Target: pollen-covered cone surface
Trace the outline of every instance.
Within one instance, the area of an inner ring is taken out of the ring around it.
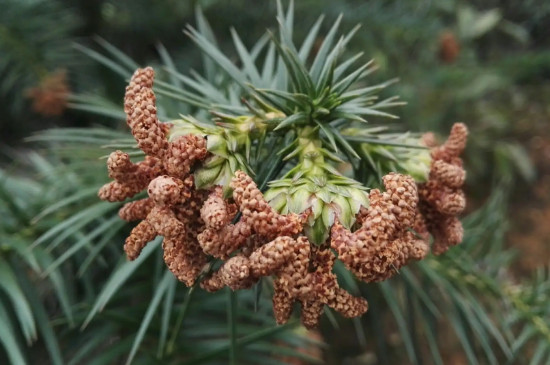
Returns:
[[[166,238],[180,235],[184,230],[183,224],[176,219],[171,207],[178,203],[188,192],[184,189],[185,185],[183,181],[174,179],[167,176],[160,176],[152,181],[149,185],[148,190],[150,199],[153,203],[153,206],[143,221],[138,224],[132,231],[126,241],[124,248],[130,261],[136,259],[147,242],[148,242],[158,234],[162,235]]]
[[[368,308],[366,299],[355,297],[340,287],[332,270],[335,258],[334,254],[329,249],[321,250],[311,245],[304,236],[298,238],[292,250],[293,256],[287,265],[283,266],[274,282],[273,308],[277,323],[281,324],[287,321],[291,312],[293,301],[300,301],[302,308],[302,324],[309,329],[317,327],[325,304],[347,317],[355,317],[364,314]]]
[[[175,206],[174,209],[177,219],[182,222],[185,228],[185,235],[173,241],[169,242],[165,240],[163,244],[164,252],[164,259],[169,268],[179,280],[184,282],[187,286],[191,286],[203,269],[208,260],[207,256],[203,251],[198,241],[197,236],[205,227],[200,215],[200,209],[208,195],[208,191],[198,190],[196,188],[191,191],[190,197],[183,202]],[[193,182],[191,175],[188,179]]]
[[[144,69],[138,69],[131,78],[130,83],[127,87],[124,102],[124,108],[127,118],[127,123],[141,150],[147,155],[143,161],[134,164],[130,160],[128,154],[121,151],[114,151],[109,157],[107,164],[109,175],[114,181],[103,186],[97,195],[103,200],[112,201],[122,201],[135,195],[144,189],[156,177],[165,173],[177,178],[184,179],[196,161],[207,157],[206,142],[203,137],[192,135],[184,135],[171,142],[167,140],[167,125],[158,121],[155,96],[152,89],[154,77],[154,70],[149,67]]]
[[[352,296],[350,293],[339,287],[336,275],[332,272],[334,263],[336,258],[333,252],[329,249],[319,250],[315,250],[313,264],[316,269],[312,274],[313,278],[314,293],[321,303],[325,304],[332,308],[346,317],[350,318],[359,316],[365,313],[368,309],[368,305],[365,299]]]
[[[234,290],[241,288],[249,287],[256,282],[260,277],[272,275],[276,274],[289,260],[293,259],[293,254],[292,247],[296,241],[290,237],[282,236],[256,249],[247,257],[244,255],[238,255],[231,258],[222,265],[219,270],[201,283],[201,285],[205,290],[212,291],[218,290],[227,285]]]
[[[146,217],[132,231],[125,244],[124,248],[130,261],[137,258],[145,245],[158,234],[164,237],[163,243],[164,259],[168,267],[180,281],[184,282],[188,286],[192,285],[206,263],[207,259],[196,239],[197,233],[202,227],[201,223],[197,218],[200,205],[196,203],[197,195],[204,195],[194,190],[192,175],[183,180],[164,175],[156,178],[149,185],[148,190],[149,198],[131,203],[121,209],[120,215],[129,216],[143,214],[140,209],[150,210]],[[136,208],[137,213],[133,213],[132,208]]]
[[[109,176],[115,180],[103,186],[98,193],[99,199],[110,201],[122,201],[135,195],[145,189],[150,181],[164,172],[159,160],[155,158],[146,157],[144,161],[136,163],[131,162],[128,154],[118,150],[111,153],[107,161],[107,167]]]
[[[120,209],[118,213],[121,219],[128,221],[142,220],[146,218],[154,206],[154,202],[151,198],[146,198],[135,201],[127,203]]]
[[[252,178],[242,171],[237,171],[230,185],[234,190],[233,197],[242,215],[241,220],[249,224],[255,233],[259,234],[271,239],[278,236],[290,236],[295,235],[301,232],[306,218],[309,213],[300,214],[291,213],[284,215],[277,213],[268,203],[264,198],[262,193],[257,187]]]
[[[468,133],[467,127],[462,123],[455,123],[446,142],[440,146],[436,146],[433,142],[431,152],[432,160],[428,182],[417,185],[420,199],[419,207],[426,224],[428,231],[434,236],[434,242],[432,246],[432,252],[437,255],[447,252],[448,248],[461,242],[463,237],[463,230],[462,225],[457,216],[463,212],[466,204],[465,196],[462,188],[466,175],[460,156],[465,147]]]
[[[165,129],[161,127],[157,117],[156,100],[153,90],[154,71],[149,66],[148,68],[136,70],[127,87],[125,96],[124,105],[125,112],[127,116],[127,123],[131,129],[133,135],[138,143],[138,147],[150,156],[160,158],[164,157],[168,150],[167,146],[168,142],[166,136]]]
[[[353,233],[337,222],[333,225],[331,235],[331,247],[337,251],[340,260],[360,279],[366,282],[373,282],[385,280],[395,274],[399,268],[407,264],[410,259],[420,259],[425,255],[426,247],[419,243],[417,238],[407,232],[415,226],[418,198],[415,182],[410,176],[392,173],[383,177],[386,192],[381,192],[377,189],[372,190],[369,195],[370,206],[358,213],[358,222],[362,226]]]
[[[361,315],[369,308],[365,299],[352,296],[338,285],[336,277],[332,272],[335,256],[329,249],[322,251],[313,249],[316,254],[312,256],[311,244],[304,235],[296,239],[286,236],[281,236],[257,249],[248,257],[240,254],[229,259],[221,266],[219,270],[206,279],[202,281],[201,286],[207,291],[215,291],[227,286],[234,290],[251,287],[260,277],[273,275],[274,284],[273,307],[274,315],[277,323],[281,324],[286,322],[291,314],[293,303],[298,300],[302,305],[302,323],[309,329],[317,326],[325,304],[347,317],[353,317]],[[315,270],[310,272],[311,266]]]
[[[252,234],[249,222],[242,220],[234,224],[229,224],[236,214],[236,208],[228,203],[223,197],[223,189],[218,185],[212,192],[201,208],[200,213],[206,227],[197,237],[200,245],[206,254],[216,257],[224,259],[228,258],[231,253],[243,246],[248,238]]]
[[[143,161],[135,163],[131,162],[128,154],[121,151],[115,151],[108,157],[107,166],[109,175],[114,181],[104,185],[97,194],[101,199],[109,201],[123,201],[139,193],[147,188],[149,198],[127,203],[119,211],[120,217],[128,221],[141,220],[126,240],[124,248],[130,261],[136,259],[146,244],[158,235],[163,236],[164,261],[176,277],[187,285],[192,285],[207,261],[207,257],[197,241],[197,236],[204,228],[199,212],[207,192],[195,190],[191,169],[196,162],[205,159],[207,155],[206,142],[203,137],[190,134],[181,136],[170,142],[166,139],[169,125],[159,121],[157,116],[156,101],[153,91],[154,72],[152,68],[137,69],[125,91],[124,108],[127,118],[127,123],[139,147],[146,155]]]

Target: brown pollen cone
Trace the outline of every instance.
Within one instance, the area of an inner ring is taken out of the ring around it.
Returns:
[[[131,117],[134,111],[134,107],[136,96],[142,89],[147,88],[149,89],[153,87],[154,77],[154,70],[150,66],[145,68],[136,70],[131,78],[129,83],[126,89],[124,100],[124,111],[127,117],[127,123],[130,128],[133,128],[134,121]]]
[[[126,240],[124,246],[124,250],[126,253],[128,260],[132,261],[138,258],[141,252],[148,242],[152,240],[156,237],[157,233],[153,226],[148,222],[144,220],[137,225],[131,232],[129,236]]]
[[[157,117],[156,102],[155,96],[152,89],[147,88],[143,88],[136,95],[133,106],[133,112],[131,115],[132,134],[138,143],[138,147],[148,155],[159,158],[163,158],[168,148],[168,143],[166,134],[164,129],[160,127],[159,121]]]
[[[191,170],[196,161],[204,159],[207,155],[206,142],[203,136],[187,135],[181,136],[170,143],[167,138],[171,124],[159,122],[157,115],[156,100],[153,90],[154,72],[151,67],[135,70],[125,93],[124,108],[128,124],[139,148],[147,155],[143,161],[136,163],[131,162],[128,154],[121,151],[114,151],[109,157],[107,164],[109,175],[114,181],[104,185],[97,194],[101,199],[111,201],[122,201],[146,189],[150,197],[125,204],[119,211],[120,218],[130,221],[142,220],[132,231],[125,244],[125,250],[129,259],[136,259],[145,245],[157,235],[163,236],[164,259],[168,267],[178,279],[188,285],[192,285],[201,272],[208,259],[196,237],[206,228],[200,214],[200,209],[209,192],[196,190]]]
[[[207,227],[215,230],[219,230],[229,223],[233,219],[236,212],[234,209],[229,209],[228,204],[223,197],[223,190],[221,186],[216,186],[205,201],[200,210],[201,217],[205,223]]]
[[[155,158],[147,157],[145,160],[135,164],[130,161],[129,155],[121,151],[113,151],[110,155],[107,161],[107,165],[109,176],[116,180],[106,184],[99,190],[98,195],[102,200],[113,201],[122,201],[135,195],[147,187],[151,180],[163,173],[163,170],[159,161]]]
[[[154,203],[150,198],[146,198],[135,201],[127,203],[121,208],[118,213],[120,218],[127,221],[144,220],[153,208],[154,207]]]
[[[308,329],[312,330],[317,328],[324,309],[324,303],[316,300],[305,300],[301,302],[301,321],[304,326]]]
[[[301,214],[290,213],[286,215],[282,215],[276,212],[268,203],[264,198],[262,193],[257,187],[252,178],[242,171],[237,171],[231,182],[231,186],[234,190],[233,197],[242,215],[241,220],[249,224],[254,232],[270,239],[280,236],[292,236],[301,232],[309,211]]]
[[[206,198],[208,192],[203,190],[191,190],[190,196],[183,202],[173,207],[177,218],[185,226],[185,235],[176,237],[174,240],[165,240],[163,244],[164,254],[164,259],[167,265],[177,278],[188,286],[192,285],[202,271],[204,266],[208,260],[207,256],[201,248],[197,238],[199,233],[203,231],[205,227],[200,215],[200,209]],[[184,182],[193,186],[193,179],[191,174]]]
[[[218,290],[227,285],[234,290],[241,288],[246,288],[257,282],[260,277],[272,275],[278,273],[288,262],[294,258],[293,248],[297,242],[292,238],[283,236],[277,238],[255,250],[249,257],[241,254],[228,259],[220,268],[217,272],[213,273],[210,278],[203,281],[201,285],[205,290],[212,291]]]
[[[204,254],[194,238],[189,232],[175,237],[165,238],[163,242],[164,258],[166,265],[176,278],[184,283],[188,287],[193,285],[207,262],[207,258]]]
[[[236,214],[236,209],[223,198],[222,186],[217,186],[212,192],[204,203],[200,211],[201,215],[206,227],[198,236],[197,238],[204,252],[209,255],[223,259],[227,259],[231,253],[245,245],[247,240],[252,234],[249,224],[244,221],[240,221],[235,224],[229,224]]]
[[[432,147],[431,153],[432,160],[428,182],[418,185],[420,201],[419,207],[426,224],[428,230],[434,237],[432,252],[437,255],[446,252],[448,248],[461,242],[463,237],[463,228],[457,216],[463,212],[466,204],[466,200],[462,188],[466,176],[460,156],[465,147],[468,133],[467,127],[462,123],[455,123],[446,142],[440,146]]]
[[[112,152],[107,162],[109,176],[115,180],[104,185],[97,194],[102,200],[115,201],[122,201],[133,196],[144,189],[156,177],[167,173],[176,178],[185,179],[196,161],[204,159],[207,155],[206,142],[202,136],[188,135],[182,136],[171,142],[166,139],[170,127],[168,124],[160,123],[157,117],[156,100],[153,90],[154,70],[150,67],[136,70],[127,87],[124,102],[124,109],[127,116],[127,123],[141,150],[146,153],[145,160],[135,164],[130,161],[128,154],[118,151]]]
[[[123,201],[137,194],[140,190],[137,189],[136,185],[132,184],[122,184],[116,181],[113,181],[102,186],[98,192],[98,197],[103,200],[111,202]]]
[[[416,213],[418,198],[416,186],[411,176],[391,173],[383,177],[386,192],[381,192],[377,189],[371,190],[369,197],[369,207],[365,210],[358,213],[362,216],[358,221],[363,225],[353,233],[337,222],[333,225],[331,233],[331,247],[337,251],[340,259],[352,273],[365,282],[372,282],[381,281],[393,276],[398,268],[407,264],[411,257],[412,252],[409,248],[417,243],[410,242],[414,237],[406,233],[416,224]]]
[[[429,241],[429,233],[424,218],[420,212],[417,212],[412,230],[407,230],[405,233],[405,248],[407,251],[407,257],[408,257],[414,260],[420,260],[424,259],[430,250]]]
[[[321,250],[317,249],[315,253],[313,262],[316,267],[316,271],[312,274],[313,278],[314,291],[317,301],[327,305],[341,314],[345,317],[350,318],[360,316],[368,310],[368,302],[363,298],[355,297],[343,289],[339,287],[336,276],[332,271],[336,257],[330,249]]]
[[[202,282],[202,287],[206,290],[213,291],[221,289],[223,286],[227,286],[233,290],[245,289],[250,288],[260,278],[250,275],[250,266],[249,259],[241,255],[237,255],[227,260],[213,276]],[[215,283],[219,283],[217,287],[212,286]]]
[[[223,259],[227,259],[231,253],[243,246],[246,242],[251,233],[249,225],[244,222],[238,222],[235,224],[228,225],[219,230],[215,230],[207,228],[200,233],[197,238],[200,245],[205,253],[212,256]]]
[[[149,198],[126,205],[126,210],[121,210],[121,214],[133,217],[143,214],[144,210],[150,210],[144,220],[136,226],[126,241],[125,248],[129,259],[136,259],[144,245],[158,234],[164,236],[163,245],[164,259],[169,269],[177,279],[189,286],[193,284],[207,262],[207,258],[202,251],[196,240],[197,230],[201,228],[200,221],[190,218],[198,214],[196,206],[196,192],[193,188],[193,177],[189,176],[183,180],[164,175],[156,178],[149,184],[148,189]]]
[[[295,300],[289,293],[283,290],[284,286],[276,281],[274,283],[274,293],[272,299],[274,316],[277,324],[283,324],[287,322],[292,312],[292,308]],[[302,319],[303,324],[310,321]]]
[[[206,142],[204,137],[189,134],[180,137],[169,143],[169,147],[164,160],[164,166],[170,175],[182,178],[186,176],[190,171],[195,161],[205,159],[207,155]]]
[[[296,243],[295,239],[285,236],[281,236],[257,249],[249,257],[251,274],[257,277],[266,276],[276,273],[287,263],[294,258],[294,253],[292,248]]]
[[[335,259],[334,255],[330,249],[321,250],[315,247],[311,248],[307,238],[300,236],[293,245],[292,256],[278,271],[277,277],[274,281],[273,309],[277,323],[281,324],[287,322],[294,301],[299,301],[302,306],[302,324],[309,329],[317,327],[325,304],[347,317],[355,317],[364,314],[368,308],[366,300],[362,298],[352,296],[346,291],[339,287],[336,276],[332,271]],[[310,273],[311,267],[315,269]]]
[[[167,237],[174,237],[183,234],[184,230],[183,224],[177,220],[174,213],[170,207],[178,202],[185,195],[183,182],[174,179],[167,176],[160,176],[153,180],[149,185],[148,191],[150,198],[154,205],[144,220],[139,223],[132,231],[125,244],[125,250],[130,260],[136,259],[147,242],[148,242],[158,234]]]

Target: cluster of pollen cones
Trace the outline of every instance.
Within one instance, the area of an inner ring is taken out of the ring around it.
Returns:
[[[109,201],[123,201],[146,189],[149,197],[127,203],[118,211],[121,218],[128,221],[140,221],[126,240],[124,248],[129,260],[136,259],[146,244],[158,235],[163,236],[164,259],[167,266],[178,279],[190,287],[200,280],[201,287],[208,291],[215,291],[227,286],[233,290],[249,288],[263,277],[271,277],[273,281],[273,309],[277,324],[285,323],[291,314],[294,302],[301,302],[302,323],[309,328],[317,326],[325,304],[347,317],[360,316],[368,310],[367,300],[352,295],[339,286],[333,267],[337,258],[357,277],[366,282],[377,282],[389,278],[410,261],[422,259],[428,253],[430,232],[434,239],[432,251],[438,255],[462,240],[462,227],[456,216],[464,209],[465,199],[461,189],[465,176],[459,156],[466,143],[467,129],[463,124],[455,124],[447,141],[441,146],[435,146],[433,135],[426,135],[424,142],[432,150],[432,163],[428,181],[418,185],[410,176],[394,173],[383,176],[385,191],[370,190],[370,207],[363,207],[357,215],[355,228],[352,232],[336,221],[325,244],[318,246],[309,242],[302,229],[311,211],[280,215],[267,202],[251,177],[241,171],[236,172],[231,182],[232,198],[225,198],[220,185],[209,189],[196,189],[192,172],[208,155],[205,137],[190,134],[168,141],[169,124],[159,122],[156,111],[155,96],[152,90],[154,73],[150,67],[136,71],[126,89],[124,106],[128,124],[140,148],[147,155],[143,161],[136,163],[130,161],[128,154],[118,151],[112,152],[107,161],[109,176],[113,181],[103,186],[98,194],[101,199]],[[217,271],[209,273],[208,264],[214,257],[223,262]]]

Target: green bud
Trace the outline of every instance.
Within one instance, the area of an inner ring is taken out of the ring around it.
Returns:
[[[311,193],[306,189],[302,188],[297,190],[291,195],[289,207],[290,211],[296,213],[300,213],[306,210],[310,205],[310,201]]]
[[[322,211],[321,218],[325,227],[331,227],[334,223],[334,221],[336,213],[333,208],[334,207],[330,204],[325,204]]]
[[[310,219],[316,219],[321,216],[323,208],[324,208],[324,203],[319,199],[315,196],[310,197],[310,206],[312,209],[312,215],[310,215]]]
[[[269,182],[270,190],[269,190],[265,193],[268,194],[271,189],[281,188],[285,188],[287,189],[293,185],[291,180],[289,179],[279,179],[281,180],[277,180]]]
[[[312,212],[304,229],[309,238],[314,242],[321,243],[327,238],[330,230],[336,218],[347,228],[351,228],[355,221],[355,217],[361,207],[369,205],[368,195],[363,186],[357,181],[341,175],[322,175],[306,176],[297,171],[294,177],[274,181],[270,183],[270,189],[263,195],[269,204],[280,213],[285,214],[289,212],[300,213],[311,207]]]
[[[229,169],[234,172],[240,169],[243,169],[243,167],[235,157],[231,156],[229,156],[226,161],[229,165]]]
[[[358,212],[354,212],[351,206],[350,199],[340,196],[335,197],[334,202],[332,205],[339,220],[343,226],[349,229],[355,221],[355,214]],[[332,226],[333,222],[328,226]]]
[[[213,155],[208,158],[202,163],[202,167],[205,168],[211,168],[222,165],[223,164],[226,162],[226,158],[217,155]]]
[[[265,194],[264,197],[269,203],[271,207],[280,213],[285,214],[284,212],[288,211],[289,204],[290,198],[289,200],[289,195],[279,190],[276,192],[271,190],[271,194]]]
[[[325,225],[323,219],[315,219],[313,224],[309,224],[304,227],[304,231],[309,240],[315,244],[320,245],[324,243],[327,239],[329,235],[329,227]]]
[[[214,185],[218,179],[221,172],[223,168],[223,164],[211,167],[203,167],[199,169],[194,173],[195,183],[196,187],[200,189],[209,187]]]
[[[316,196],[324,202],[324,203],[328,204],[332,202],[333,198],[333,194],[331,194],[328,188],[324,187],[323,187],[316,192]]]
[[[185,135],[192,134],[200,136],[206,136],[208,133],[206,129],[201,126],[199,122],[195,120],[191,117],[181,117],[185,119],[180,119],[169,121],[172,125],[169,132],[168,136],[169,142],[181,136]]]
[[[216,182],[217,185],[221,185],[223,187],[224,195],[227,195],[230,190],[231,192],[230,183],[231,181],[234,176],[235,171],[234,171],[230,169],[228,164],[225,164]]]
[[[271,188],[267,190],[264,194],[264,199],[270,203],[271,205],[271,201],[275,199],[279,198],[279,196],[285,194],[285,192],[284,188],[280,187],[275,188],[271,187]]]
[[[399,161],[399,164],[405,173],[412,176],[416,182],[423,182],[427,181],[430,169],[431,159],[430,151],[427,149],[417,149],[415,150],[410,150],[409,154],[407,159]]]
[[[349,201],[351,210],[354,215],[358,213],[361,207],[361,206],[368,207],[369,205],[369,201],[367,192],[361,189],[353,188],[352,189],[351,187],[346,190],[351,194],[352,198],[347,201]]]
[[[218,155],[222,156],[226,158],[228,157],[227,144],[226,140],[222,137],[219,135],[209,135],[207,138],[207,150],[212,153]]]

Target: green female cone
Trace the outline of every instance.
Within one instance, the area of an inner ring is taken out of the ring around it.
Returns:
[[[308,209],[313,210],[304,228],[304,232],[311,242],[320,245],[324,243],[328,237],[332,226],[337,218],[349,230],[355,222],[355,217],[362,206],[368,207],[368,196],[364,189],[358,187],[358,182],[338,175],[336,179],[328,180],[323,186],[319,186],[319,179],[301,178],[295,181],[290,179],[280,180],[270,189],[265,193],[265,197],[272,207],[282,214],[295,213],[300,213]]]

